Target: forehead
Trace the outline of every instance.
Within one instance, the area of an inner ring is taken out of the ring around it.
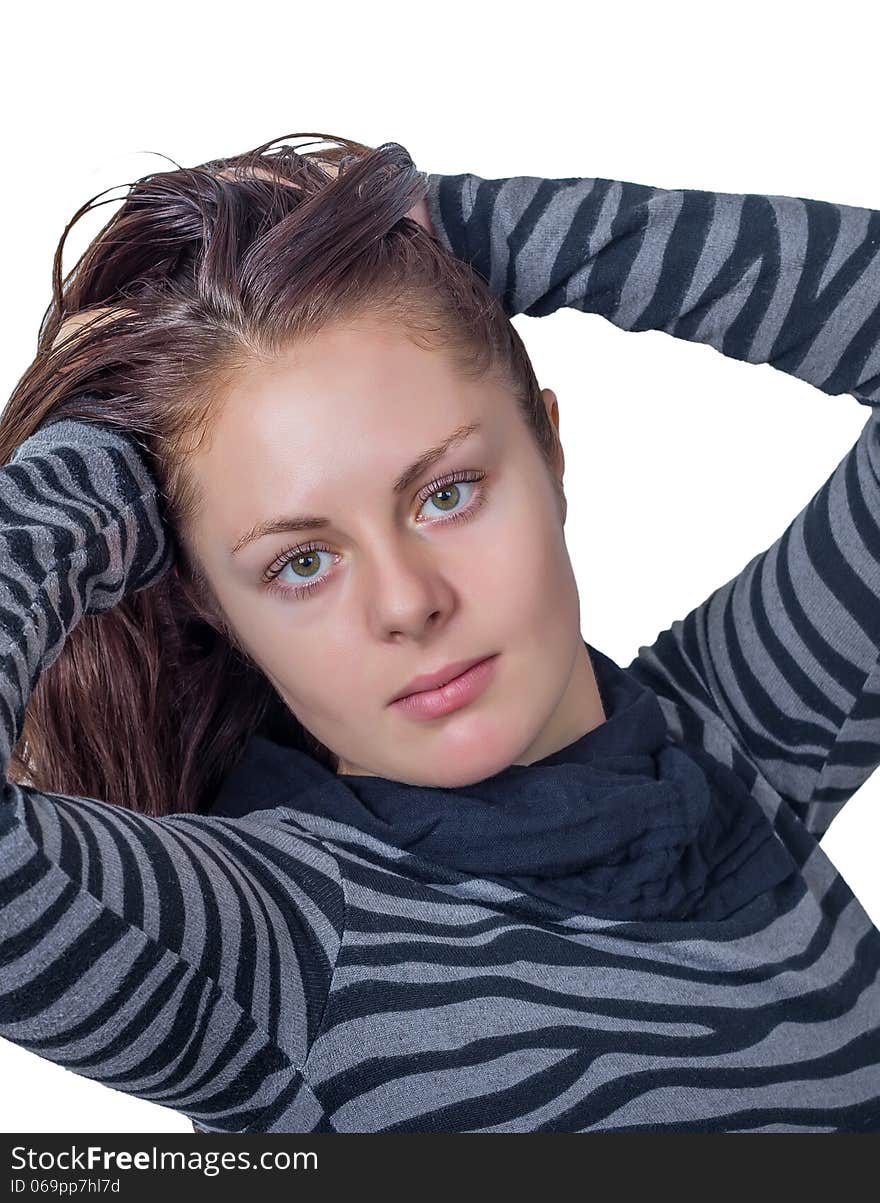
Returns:
[[[478,381],[462,377],[446,351],[422,349],[401,332],[367,321],[329,327],[290,349],[269,364],[251,364],[235,377],[218,400],[207,438],[190,463],[210,526],[228,531],[261,519],[280,505],[295,504],[300,508],[351,484],[367,484],[367,474],[384,479],[386,489],[406,462],[445,439],[457,426],[480,421],[487,437],[510,418],[513,403],[506,389],[491,376]]]

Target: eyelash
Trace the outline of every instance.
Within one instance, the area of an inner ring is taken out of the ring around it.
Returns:
[[[331,553],[331,549],[319,543],[310,542],[285,549],[268,568],[263,576],[264,586],[267,593],[280,595],[288,599],[301,599],[323,585],[330,573],[301,586],[287,586],[274,583],[275,579],[289,563],[301,556],[313,551],[324,551]],[[435,494],[451,484],[464,482],[475,483],[483,481],[485,473],[469,471],[459,471],[434,481],[418,494],[417,500],[423,504]],[[464,508],[451,513],[449,517],[439,519],[437,524],[444,525],[466,520],[473,516],[487,499],[485,487],[475,489],[473,498]]]

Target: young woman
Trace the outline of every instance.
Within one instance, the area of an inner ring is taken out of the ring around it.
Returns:
[[[334,150],[310,156],[288,145],[141,179],[65,281],[56,255],[55,294],[36,356],[0,419],[3,804],[0,813],[0,1035],[68,1068],[187,1115],[199,1131],[863,1131],[880,1127],[880,935],[818,843],[834,815],[880,762],[880,451],[880,212],[801,198],[666,190],[614,180],[425,175],[394,142],[375,149],[338,138]],[[539,388],[511,315],[546,315],[565,305],[601,315],[626,330],[660,329],[872,406],[858,442],[778,541],[622,668],[584,639],[565,537],[564,463],[553,391]]]

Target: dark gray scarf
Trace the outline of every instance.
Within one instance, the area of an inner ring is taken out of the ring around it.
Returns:
[[[380,777],[333,774],[307,755],[254,735],[239,763],[225,781],[210,813],[232,817],[279,805],[307,811],[359,829],[399,849],[466,874],[492,879],[572,912],[627,919],[722,919],[796,872],[796,864],[741,778],[697,746],[672,741],[656,696],[630,672],[584,641],[592,662],[607,720],[563,749],[529,765],[514,765],[471,785],[448,789],[411,785]]]

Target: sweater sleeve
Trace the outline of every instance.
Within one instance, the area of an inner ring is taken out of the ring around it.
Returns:
[[[627,331],[659,330],[747,362],[769,364],[832,395],[849,393],[871,410],[858,440],[805,507],[772,544],[636,655],[629,668],[698,724],[721,719],[740,747],[818,837],[880,762],[880,386],[880,211],[800,197],[666,189],[607,179],[514,177],[503,179],[428,174],[428,210],[441,243],[480,272],[510,315],[544,316],[564,306],[598,314]]]
[[[173,542],[162,522],[154,479],[135,440],[102,424],[67,419],[40,427],[0,470],[0,736],[3,759],[3,796],[0,805],[0,1036],[69,1069],[183,1114],[211,1131],[247,1131],[284,1090],[290,1091],[320,1023],[341,938],[344,902],[338,866],[320,842],[276,811],[234,821],[183,813],[155,819],[97,799],[48,794],[7,779],[11,752],[20,736],[28,697],[82,615],[107,611],[127,594],[156,583],[173,562]]]

